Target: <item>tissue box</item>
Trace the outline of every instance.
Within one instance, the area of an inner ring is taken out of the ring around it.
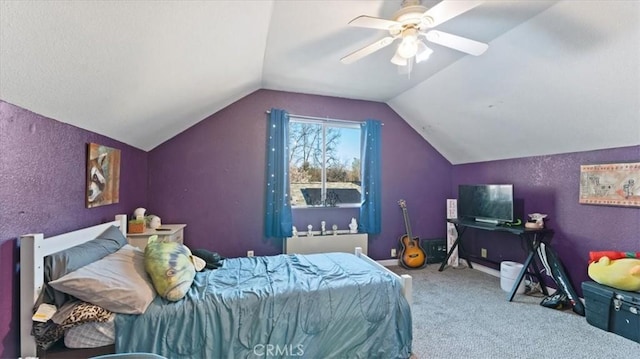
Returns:
[[[145,229],[145,221],[143,220],[133,220],[128,222],[128,233],[143,233]]]

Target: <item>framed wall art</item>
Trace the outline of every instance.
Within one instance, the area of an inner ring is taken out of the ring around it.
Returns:
[[[86,207],[91,208],[120,202],[119,201],[120,159],[120,150],[93,143],[88,143],[86,194]]]
[[[580,170],[580,186],[579,203],[587,204],[617,206],[640,207],[640,162],[633,163],[620,163],[588,165],[581,165]]]

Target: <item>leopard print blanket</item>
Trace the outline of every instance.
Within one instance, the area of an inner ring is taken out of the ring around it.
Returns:
[[[105,322],[110,319],[113,313],[99,306],[87,302],[77,301],[67,303],[60,308],[54,317],[45,323],[34,321],[32,331],[37,345],[39,349],[44,350],[48,349],[64,336],[65,331],[75,326],[90,322]]]

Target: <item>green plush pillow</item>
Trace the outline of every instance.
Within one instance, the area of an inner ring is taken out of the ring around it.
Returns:
[[[160,296],[171,301],[179,301],[184,297],[190,288],[195,276],[196,266],[199,271],[204,265],[199,264],[202,260],[194,257],[189,249],[185,246],[176,242],[161,242],[157,241],[157,236],[151,236],[145,250],[145,269],[151,278],[153,285]]]

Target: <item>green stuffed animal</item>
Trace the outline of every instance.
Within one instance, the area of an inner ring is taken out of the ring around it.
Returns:
[[[626,291],[640,291],[640,259],[636,258],[625,258],[611,259],[607,256],[602,256],[596,261],[589,263],[588,272],[589,277],[598,283]]]
[[[195,276],[196,271],[202,270],[206,263],[200,258],[193,256],[189,248],[180,243],[174,242],[162,242],[158,240],[158,235],[150,236],[144,254],[145,270],[149,275],[158,294],[162,297],[170,301],[179,301],[184,297],[190,288]]]

